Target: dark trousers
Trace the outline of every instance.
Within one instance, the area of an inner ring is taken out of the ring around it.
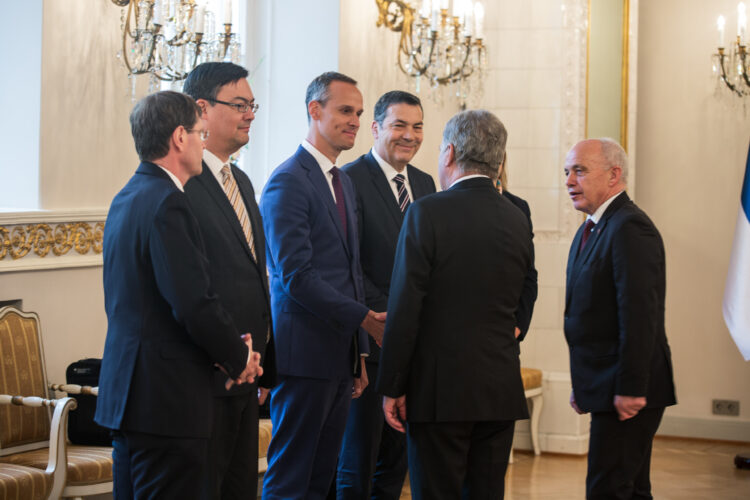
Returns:
[[[210,492],[209,497],[214,499],[235,500],[255,498],[258,487],[258,405],[257,392],[254,384],[252,393],[213,398],[214,414],[212,437],[209,442]]]
[[[329,380],[279,375],[277,384],[271,391],[271,414],[273,434],[268,451],[268,468],[264,477],[263,500],[282,500],[296,499],[317,500],[326,498],[334,478],[338,453],[340,448],[352,395],[353,380],[351,376],[338,380]]]
[[[365,389],[360,397],[352,401],[338,463],[337,480],[337,500],[360,500],[370,498],[380,500],[399,500],[407,470],[406,436],[393,429],[385,421],[382,408],[382,397],[374,391],[374,382],[377,377],[378,363],[365,363],[370,384]]]
[[[162,500],[203,499],[208,479],[207,468],[207,459],[208,439],[179,438],[124,431],[118,431],[113,434],[114,484],[113,495],[116,500],[134,500],[157,499]]]
[[[409,423],[407,427],[409,472],[412,497],[416,500],[496,500],[504,498],[504,482],[514,430],[514,421],[486,422]]]
[[[663,416],[664,408],[643,409],[633,418],[623,421],[618,420],[616,412],[592,413],[586,485],[587,499],[595,500],[634,499],[652,499],[650,480],[650,462],[653,438]]]

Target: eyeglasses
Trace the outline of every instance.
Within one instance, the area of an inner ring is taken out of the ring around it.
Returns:
[[[203,129],[199,130],[195,129],[186,129],[187,132],[190,133],[196,132],[199,133],[201,140],[204,141],[209,137],[209,130],[207,129]]]
[[[239,112],[243,114],[247,112],[248,110],[252,110],[253,114],[257,112],[259,108],[259,104],[255,103],[249,104],[245,104],[233,103],[209,98],[204,100],[212,102],[226,105],[235,108]]]

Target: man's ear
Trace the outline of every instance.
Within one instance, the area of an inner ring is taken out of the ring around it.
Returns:
[[[614,165],[609,169],[609,173],[610,177],[609,182],[610,186],[614,186],[620,183],[622,174],[622,167],[618,165]]]
[[[319,101],[311,101],[308,105],[308,112],[310,116],[310,118],[317,121],[320,117],[320,114],[321,106]]]
[[[180,152],[184,150],[186,146],[187,138],[188,133],[184,126],[180,125],[173,132],[171,136],[171,142],[173,146],[176,151]]]
[[[371,125],[371,129],[373,137],[373,138],[377,140],[378,138],[379,131],[379,127],[377,121],[373,120],[372,124]]]
[[[208,103],[209,102],[204,99],[197,99],[196,102],[199,107],[200,107],[201,111],[201,118],[205,120],[207,113]]]

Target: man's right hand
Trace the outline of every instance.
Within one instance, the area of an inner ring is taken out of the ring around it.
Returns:
[[[407,416],[406,413],[406,400],[405,395],[395,398],[384,396],[383,401],[383,410],[386,421],[391,427],[400,432],[405,433],[406,429],[405,424]]]
[[[383,337],[385,324],[387,313],[385,312],[377,313],[371,310],[369,310],[361,325],[373,338],[378,346],[382,348]]]
[[[574,393],[575,392],[571,391],[570,400],[570,404],[573,409],[579,414],[583,414],[588,413],[581,410],[576,403]]]
[[[256,377],[260,377],[263,373],[263,369],[260,365],[260,361],[261,357],[259,353],[252,350],[252,338],[250,334],[245,334],[242,337],[248,347],[248,360],[245,368],[236,380],[228,379],[224,387],[228,390],[235,384],[239,385],[245,383],[253,383]]]

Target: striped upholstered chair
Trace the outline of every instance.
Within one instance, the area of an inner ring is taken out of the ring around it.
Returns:
[[[26,433],[22,422],[27,422],[32,430],[38,422],[33,416],[35,412],[32,408],[55,407],[49,430],[46,463],[46,468],[42,469],[10,463],[0,463],[0,500],[8,500],[23,499],[34,500],[51,498],[56,499],[60,497],[66,481],[66,436],[68,412],[76,406],[75,400],[69,397],[56,400],[50,400],[37,397],[25,397],[0,394],[0,422],[12,424],[0,426],[0,455],[22,451],[32,444],[23,436],[28,436],[33,439],[32,433]],[[14,445],[7,448],[7,444]]]
[[[36,313],[26,313],[12,307],[2,307],[0,313],[0,393],[49,399],[49,387],[47,381],[39,321]],[[49,444],[50,412],[48,408],[18,408],[0,407],[0,464],[10,464],[44,470],[49,468]],[[113,481],[111,448],[69,445],[63,463],[67,463],[64,486],[61,493],[62,497],[77,497],[112,492]]]

